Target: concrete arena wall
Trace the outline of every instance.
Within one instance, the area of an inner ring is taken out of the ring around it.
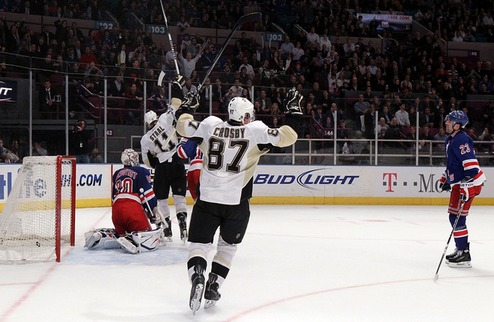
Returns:
[[[252,204],[323,204],[330,205],[334,204],[343,205],[447,205],[449,194],[438,192],[438,180],[445,168],[436,167],[342,166],[290,166],[260,165],[257,169],[254,179],[254,194]],[[77,166],[77,208],[111,206],[111,174],[122,165],[106,164],[82,164]],[[0,209],[1,211],[13,186],[20,165],[0,165]],[[488,180],[485,185],[481,195],[475,199],[475,205],[494,205],[494,186],[489,183],[489,178],[494,178],[494,168],[483,168]],[[194,203],[188,194],[187,199],[188,204]]]

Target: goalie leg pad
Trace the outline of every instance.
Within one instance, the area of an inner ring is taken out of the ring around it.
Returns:
[[[163,231],[163,226],[158,228],[151,231],[135,232],[134,231],[131,235],[134,242],[137,246],[139,252],[146,251],[152,251],[156,250],[159,246],[160,242],[160,237]]]
[[[85,243],[84,247],[91,249],[110,249],[119,248],[120,244],[118,243],[115,229],[111,228],[100,228],[102,229],[92,230],[85,233]]]
[[[134,242],[132,238],[133,237],[126,236],[124,237],[120,237],[117,239],[119,244],[120,244],[121,248],[132,254],[137,254],[139,251],[139,249]]]
[[[85,233],[85,243],[84,247],[89,248],[87,249],[92,249],[96,247],[99,244],[102,237],[101,233],[97,231],[91,231]]]

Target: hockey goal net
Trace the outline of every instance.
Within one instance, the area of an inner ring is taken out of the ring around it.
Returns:
[[[0,263],[21,263],[50,261],[55,260],[60,261],[62,245],[74,245],[75,225],[75,186],[76,162],[74,157],[64,156],[38,156],[36,157],[25,157],[4,207],[3,211],[0,215]]]

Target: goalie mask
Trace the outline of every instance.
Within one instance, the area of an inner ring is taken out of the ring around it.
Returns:
[[[144,119],[145,117],[145,122],[148,127],[151,128],[152,126],[151,124],[155,121],[159,120],[158,119],[157,114],[153,111],[151,110],[146,113]]]
[[[229,120],[237,123],[246,124],[251,123],[254,119],[254,109],[253,105],[250,101],[245,98],[241,97],[235,97],[230,100],[228,107]]]
[[[121,161],[124,166],[135,166],[139,165],[139,154],[135,151],[134,150],[129,148],[124,150],[121,155]]]

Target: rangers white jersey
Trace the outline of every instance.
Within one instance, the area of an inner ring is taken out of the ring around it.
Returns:
[[[177,145],[179,141],[174,125],[175,121],[174,109],[170,108],[167,112],[163,113],[159,118],[154,127],[152,128],[142,137],[140,142],[143,161],[147,166],[151,167],[148,157],[148,151],[153,156],[159,159],[160,164],[169,160],[170,160],[176,152]]]
[[[270,128],[261,121],[257,121],[244,125],[233,125],[223,121],[219,117],[209,116],[201,122],[193,121],[191,114],[184,114],[180,118],[176,128],[180,135],[191,138],[199,142],[199,146],[203,153],[203,167],[200,178],[200,199],[207,202],[231,205],[240,204],[243,188],[251,181],[260,157],[269,150],[265,149],[268,145],[280,147],[289,146],[297,141],[297,133],[290,126],[283,126],[277,129]]]

